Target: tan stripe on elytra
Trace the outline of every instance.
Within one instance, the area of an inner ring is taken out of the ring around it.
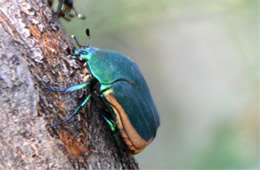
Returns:
[[[104,94],[105,97],[108,102],[112,104],[112,108],[117,118],[117,122],[116,122],[122,136],[125,142],[128,146],[131,151],[135,153],[141,152],[148,144],[152,142],[153,138],[152,138],[148,141],[146,141],[137,133],[135,129],[132,125],[127,116],[127,115],[124,110],[118,102],[111,94],[114,91],[111,89],[108,90],[104,92]]]

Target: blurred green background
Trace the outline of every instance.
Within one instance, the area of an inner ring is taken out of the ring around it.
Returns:
[[[112,0],[74,0],[74,5],[77,10],[88,17],[85,21],[74,19],[70,22],[62,21],[68,34],[76,34],[80,39],[82,44],[86,43],[85,28],[89,27],[91,31],[91,45],[106,49],[111,49],[119,51],[129,56],[137,62],[147,80],[161,118],[161,124],[154,142],[136,157],[142,169],[243,169],[259,169],[259,113],[260,96],[259,79],[260,75],[259,62],[259,0],[253,0],[163,0],[130,0],[126,1]]]

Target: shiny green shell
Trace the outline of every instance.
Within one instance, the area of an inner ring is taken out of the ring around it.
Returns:
[[[120,131],[126,140],[125,141],[128,146],[134,153],[138,153],[152,141],[156,135],[156,131],[160,124],[160,121],[158,113],[147,84],[141,72],[136,63],[132,61],[129,57],[123,55],[115,51],[101,50],[94,47],[84,47],[75,51],[75,54],[87,61],[89,70],[94,78],[96,78],[101,85],[99,92],[100,96],[105,103],[111,110],[115,116],[115,122],[121,122],[122,126]],[[113,98],[113,101],[109,101],[109,98]],[[123,120],[128,119],[128,122]]]

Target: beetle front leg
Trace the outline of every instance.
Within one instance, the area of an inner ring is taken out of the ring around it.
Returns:
[[[83,88],[88,87],[91,82],[92,79],[90,79],[90,80],[82,84],[74,85],[70,87],[61,89],[55,89],[51,87],[44,87],[47,89],[53,92],[66,93],[82,89]]]
[[[54,128],[62,124],[67,122],[73,118],[77,113],[78,115],[79,110],[85,106],[87,104],[91,97],[91,94],[89,94],[86,98],[74,111],[70,116],[69,114],[69,117],[65,120],[62,121],[55,124],[53,124],[50,126]]]

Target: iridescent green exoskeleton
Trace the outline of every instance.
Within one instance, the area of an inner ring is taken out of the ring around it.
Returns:
[[[154,103],[147,84],[137,64],[128,57],[116,51],[102,50],[95,47],[81,46],[82,47],[74,51],[73,56],[76,59],[82,60],[87,63],[87,67],[91,75],[90,79],[86,82],[81,84],[72,86],[68,88],[58,90],[50,88],[49,89],[56,92],[64,92],[62,93],[70,92],[91,86],[95,86],[100,87],[96,91],[100,99],[107,106],[111,113],[111,120],[104,116],[104,118],[109,125],[112,131],[119,130],[121,138],[132,153],[137,153],[143,150],[155,138],[157,129],[160,123],[159,116]],[[76,115],[81,108],[86,105],[93,95],[93,91],[91,91],[84,100],[67,119],[52,126],[55,127],[66,122]]]

